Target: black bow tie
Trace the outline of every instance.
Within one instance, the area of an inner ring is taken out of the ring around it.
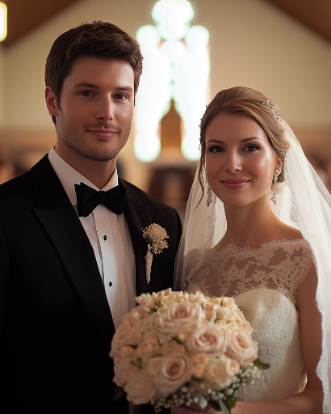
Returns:
[[[77,197],[77,208],[79,216],[87,217],[99,204],[103,205],[113,212],[117,214],[122,214],[124,207],[124,198],[126,191],[123,185],[119,184],[119,185],[107,191],[97,191],[83,183],[79,184],[81,185],[75,184],[75,189]]]

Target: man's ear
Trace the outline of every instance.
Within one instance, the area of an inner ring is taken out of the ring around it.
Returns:
[[[56,117],[58,116],[58,107],[56,97],[52,89],[48,86],[47,86],[45,90],[45,96],[47,108],[49,113],[52,115]]]

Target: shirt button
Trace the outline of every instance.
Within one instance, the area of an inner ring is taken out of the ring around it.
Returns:
[[[106,241],[107,240],[107,236],[105,235],[104,234],[103,239]]]
[[[110,280],[109,285],[110,288],[112,286],[112,282]]]

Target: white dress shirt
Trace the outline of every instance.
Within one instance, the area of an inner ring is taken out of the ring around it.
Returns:
[[[79,218],[93,248],[96,260],[104,286],[109,306],[110,307],[115,328],[119,325],[121,318],[135,306],[136,286],[136,280],[135,259],[130,235],[124,214],[118,215],[112,212],[102,205],[98,205],[89,216]],[[74,185],[83,183],[98,191],[100,190],[87,179],[65,162],[57,153],[53,147],[48,157],[51,164],[63,186],[66,193],[77,213],[77,199]],[[109,182],[101,190],[106,191],[118,185],[118,177],[116,169]]]

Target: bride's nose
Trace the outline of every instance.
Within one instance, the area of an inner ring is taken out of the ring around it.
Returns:
[[[239,154],[235,151],[229,151],[226,158],[225,167],[226,171],[233,173],[240,171],[241,171],[242,167],[241,162],[241,158]]]

